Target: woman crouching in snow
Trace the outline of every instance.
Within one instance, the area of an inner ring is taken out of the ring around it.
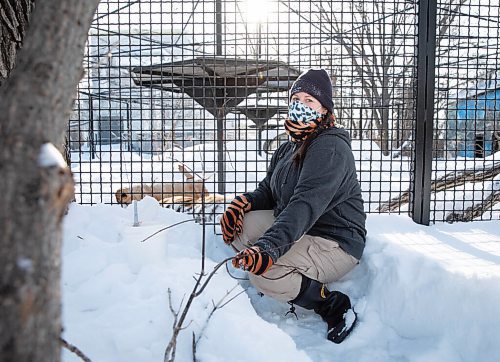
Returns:
[[[337,281],[356,266],[361,258],[365,243],[365,214],[348,133],[334,124],[332,93],[332,84],[326,71],[311,69],[301,74],[290,90],[289,114],[284,125],[291,141],[282,144],[273,155],[266,177],[259,184],[256,190],[236,197],[222,215],[221,224],[224,241],[238,252],[233,261],[233,265],[249,271],[251,283],[262,293],[284,302],[289,302],[316,311],[328,325],[327,338],[336,343],[342,342],[352,329],[356,319],[348,296],[338,291],[329,291],[325,284]]]

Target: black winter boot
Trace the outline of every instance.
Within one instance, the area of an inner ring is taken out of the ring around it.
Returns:
[[[342,342],[349,334],[353,328],[357,319],[355,314],[351,307],[351,304],[348,296],[338,291],[328,291],[325,285],[315,280],[313,280],[303,275],[302,280],[301,289],[298,295],[291,303],[295,304],[307,309],[311,309],[321,316],[324,321],[328,323],[328,328],[327,339],[337,344]]]

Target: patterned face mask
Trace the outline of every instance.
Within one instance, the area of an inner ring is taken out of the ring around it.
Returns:
[[[323,115],[319,112],[298,101],[294,101],[289,106],[288,117],[285,121],[285,129],[293,142],[299,142],[305,140],[310,134],[314,132],[321,122]]]

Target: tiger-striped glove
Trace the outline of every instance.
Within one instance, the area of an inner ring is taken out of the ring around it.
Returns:
[[[233,267],[237,268],[241,268],[252,273],[256,275],[260,275],[266,273],[273,264],[272,258],[270,257],[268,253],[262,250],[257,246],[252,246],[252,247],[245,249],[239,253],[232,259],[232,263]]]
[[[244,214],[251,209],[251,203],[244,194],[235,197],[222,215],[220,221],[222,232],[224,242],[229,245],[233,242],[236,236],[242,232]]]

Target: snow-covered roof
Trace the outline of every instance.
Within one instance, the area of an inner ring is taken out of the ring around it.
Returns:
[[[459,90],[453,98],[455,98],[459,100],[472,98],[485,93],[489,91],[492,91],[500,89],[500,70],[495,71],[489,74],[487,79],[481,79],[477,81],[474,85],[467,88],[468,89]]]

